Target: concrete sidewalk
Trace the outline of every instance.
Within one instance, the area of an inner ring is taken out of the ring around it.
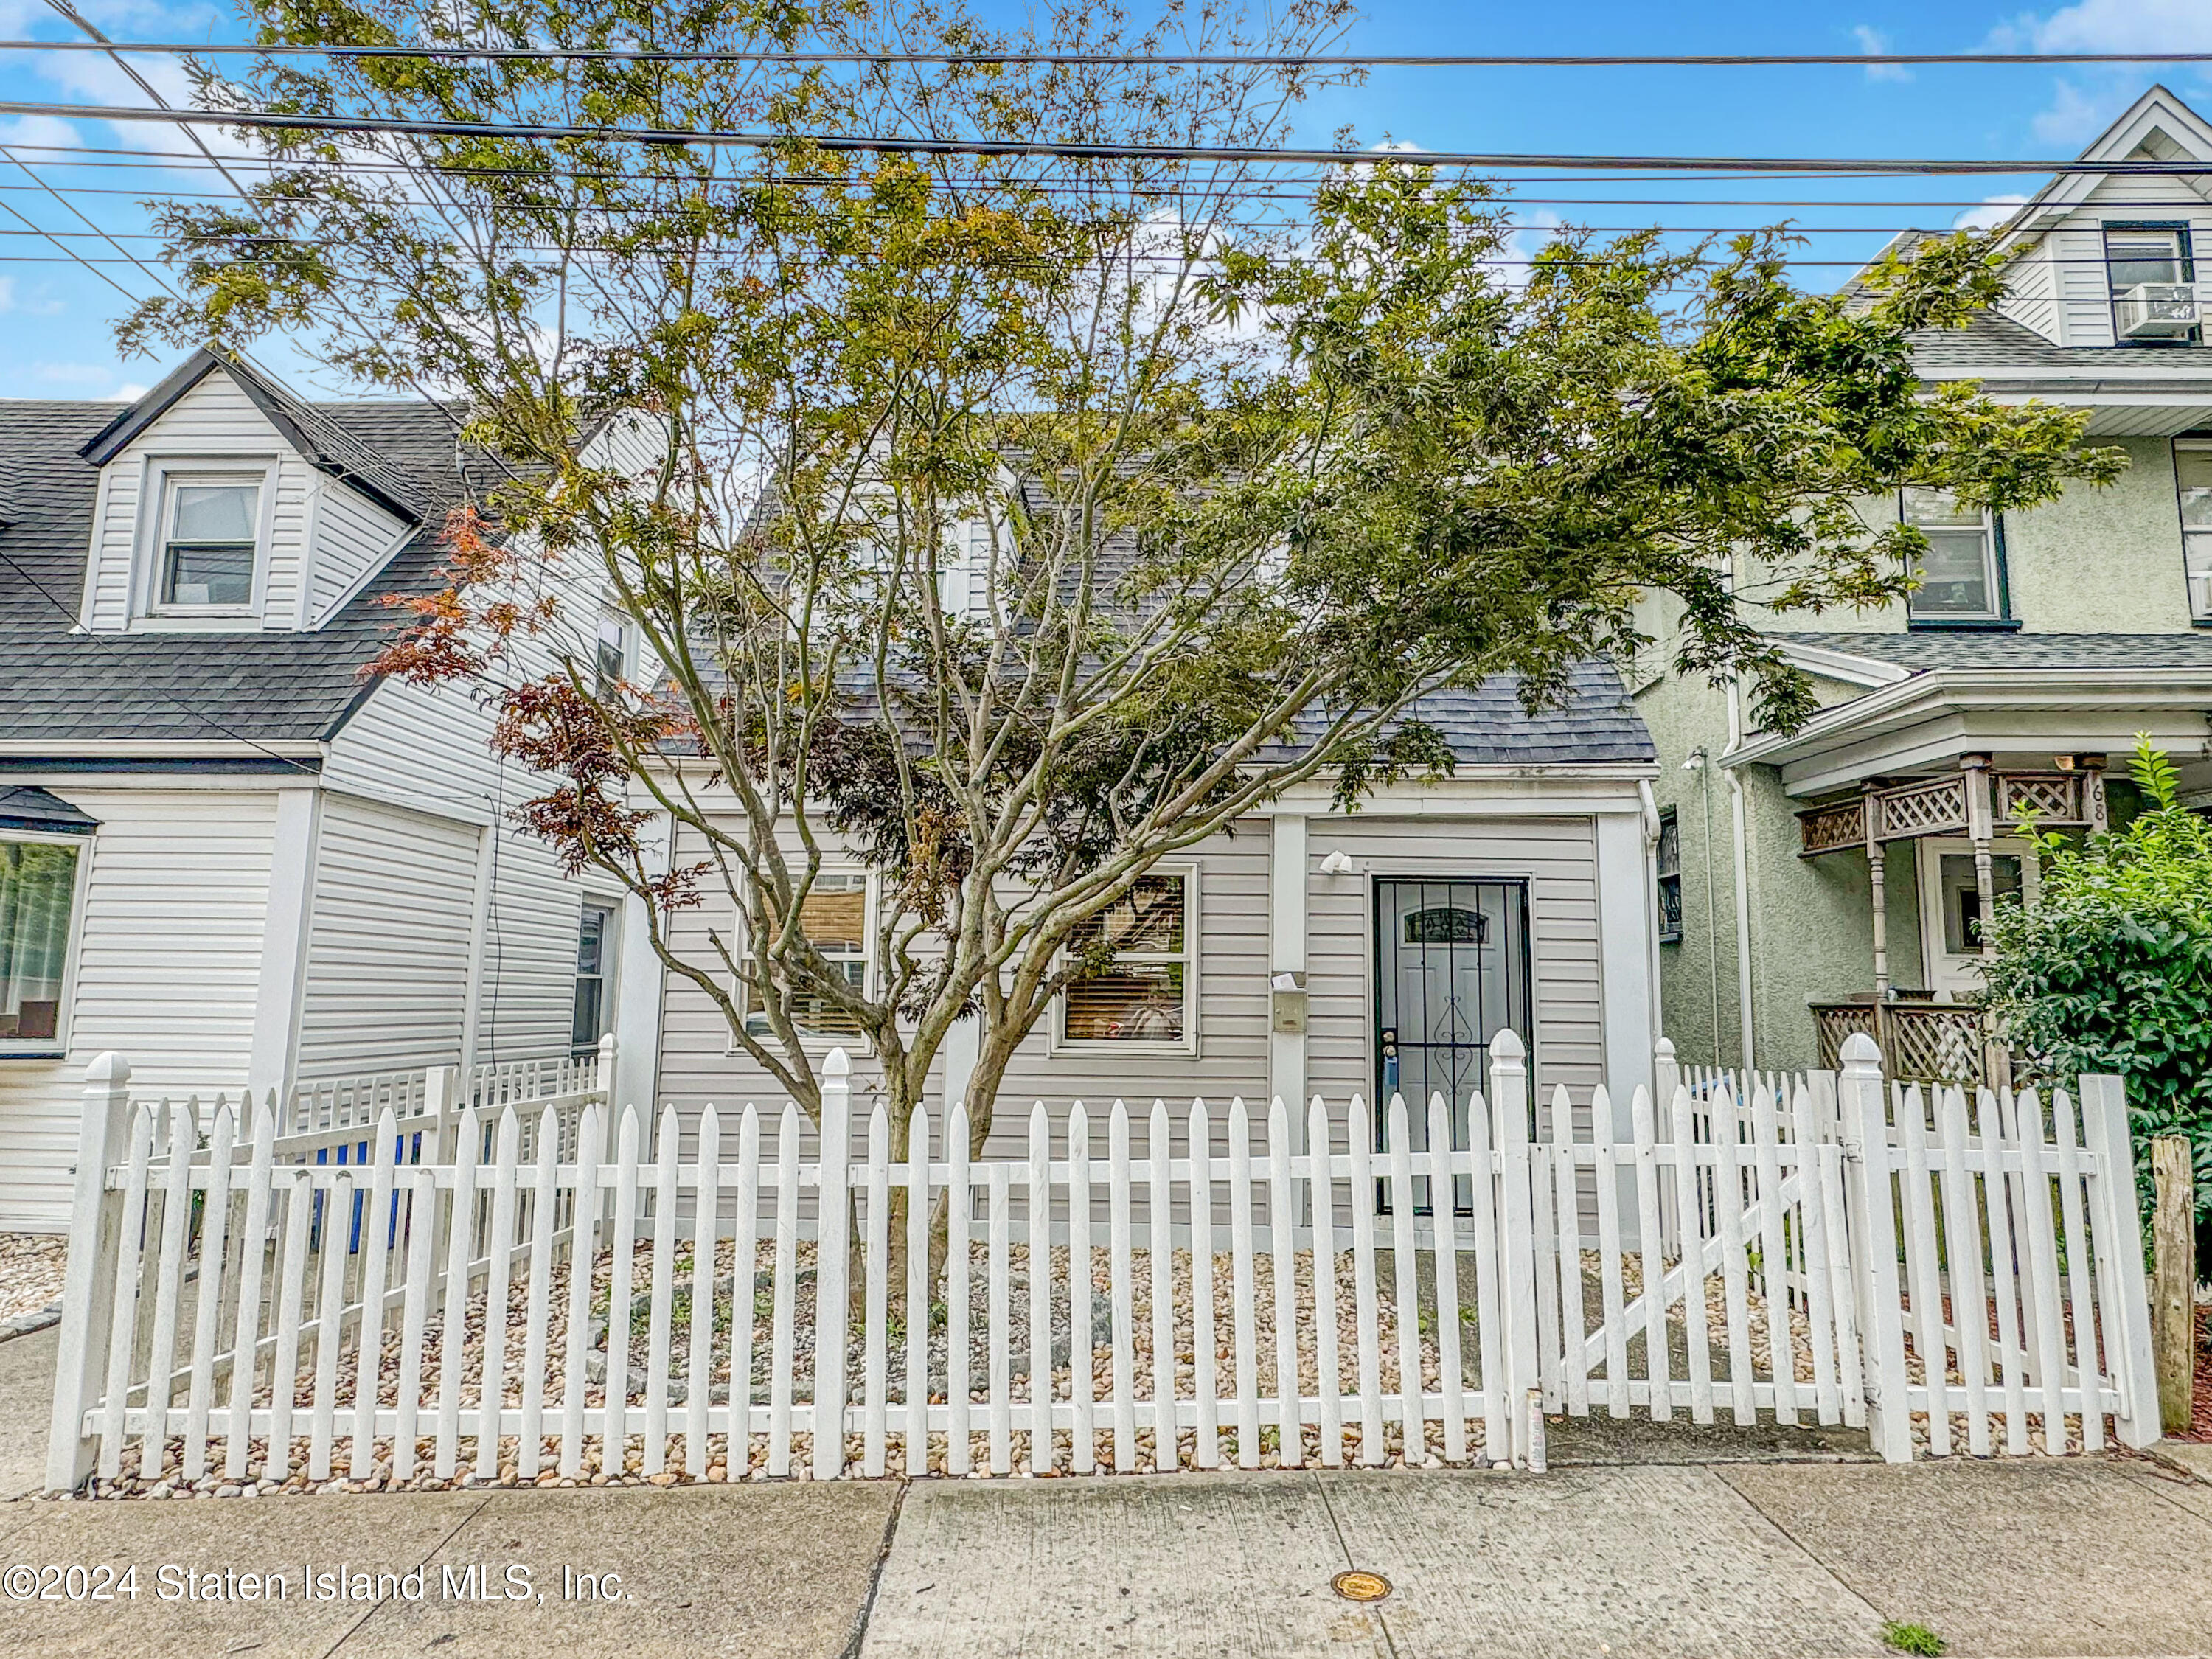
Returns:
[[[747,1659],[1100,1659],[1119,1655],[1266,1659],[1418,1659],[1479,1653],[1501,1659],[1877,1655],[1885,1620],[1925,1625],[1958,1656],[2212,1655],[2212,1486],[2140,1458],[1870,1463],[1860,1437],[1560,1424],[1549,1475],[1473,1471],[1294,1471],[1077,1480],[740,1484],[660,1490],[496,1492],[166,1502],[0,1504],[0,1570],[80,1567],[137,1589],[109,1600],[21,1598],[21,1574],[0,1577],[0,1650],[29,1655],[252,1653],[258,1659],[411,1654],[742,1655]],[[53,1334],[0,1343],[0,1492],[28,1490],[42,1473]],[[1355,1565],[1386,1575],[1393,1593],[1367,1609],[1336,1598],[1330,1577]],[[208,1600],[207,1580],[234,1598],[248,1587],[227,1571],[283,1577],[284,1601]],[[337,1596],[307,1596],[308,1571],[347,1573]]]
[[[137,1595],[101,1601],[0,1599],[0,1647],[23,1654],[507,1655],[533,1650],[625,1656],[723,1653],[764,1659],[1174,1656],[1686,1656],[1876,1655],[1885,1619],[1926,1625],[1962,1656],[2212,1654],[2212,1486],[2184,1482],[2139,1461],[1583,1468],[1539,1476],[1483,1472],[1313,1471],[1089,1480],[742,1484],[726,1487],[0,1506],[0,1565],[137,1568]],[[204,1599],[226,1571],[283,1576],[283,1601]],[[1394,1592],[1370,1609],[1337,1599],[1329,1577],[1354,1565],[1385,1574]],[[370,1575],[343,1597],[306,1595],[308,1570]]]

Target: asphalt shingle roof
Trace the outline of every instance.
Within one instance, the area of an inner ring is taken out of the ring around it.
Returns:
[[[1892,664],[1914,672],[1946,669],[2046,669],[2212,668],[2212,633],[2071,634],[1990,630],[1929,630],[1918,632],[1791,632],[1770,637]]]
[[[445,507],[460,498],[464,485],[449,417],[421,404],[288,404],[289,423],[357,472],[372,463],[391,494],[404,490],[422,506],[422,528],[377,578],[318,632],[256,629],[205,634],[76,633],[99,470],[81,453],[131,411],[116,404],[0,399],[0,738],[46,742],[234,738],[262,743],[312,741],[331,735],[365,694],[359,671],[384,645],[397,621],[380,596],[433,590]],[[1415,713],[1439,730],[1462,764],[1563,764],[1652,761],[1656,750],[1617,672],[1601,662],[1576,668],[1564,702],[1527,714],[1510,676],[1424,700]]]
[[[377,599],[385,592],[432,591],[445,502],[456,499],[461,482],[450,419],[428,404],[316,404],[314,415],[343,430],[408,480],[428,507],[417,534],[338,616],[318,631],[258,630],[213,634],[73,633],[88,553],[98,470],[77,453],[123,412],[113,403],[0,400],[0,496],[15,517],[0,530],[0,739],[93,742],[123,739],[307,741],[330,735],[364,694],[358,671],[382,647],[396,619]]]

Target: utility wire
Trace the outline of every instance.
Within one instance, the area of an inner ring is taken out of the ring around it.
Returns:
[[[82,51],[96,47],[112,61],[131,82],[158,106],[168,109],[168,100],[121,53],[121,50],[65,0],[46,0],[52,9],[91,38],[89,43],[71,42],[56,43],[63,50]],[[248,195],[191,125],[179,125],[180,132],[241,197]]]
[[[1869,175],[2046,173],[2105,175],[2200,176],[2212,174],[2212,163],[2154,161],[2019,160],[2007,161],[1938,158],[1778,158],[1491,153],[1454,151],[1373,152],[1231,145],[1206,146],[747,132],[732,130],[627,128],[581,125],[431,120],[377,116],[155,109],[0,100],[0,115],[40,116],[67,120],[185,122],[226,127],[324,133],[386,133],[437,137],[595,141],[750,149],[994,157],[1298,164],[1339,167],[1391,162],[1425,167],[1491,169],[1584,167],[1613,171],[1646,171],[1844,173]]]
[[[887,64],[1297,68],[1750,67],[2191,64],[2212,61],[2212,52],[1734,54],[1583,54],[1143,53],[1021,51],[959,52],[514,46],[448,44],[289,44],[117,42],[117,50],[149,53],[503,61],[599,61],[680,64]],[[87,50],[78,43],[0,40],[0,50]]]

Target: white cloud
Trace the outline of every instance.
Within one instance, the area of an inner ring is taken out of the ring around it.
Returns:
[[[1991,50],[2044,52],[2212,52],[2212,6],[2201,0],[2079,0],[2048,14],[2022,13],[1992,30],[1986,43]],[[2144,90],[2147,66],[2086,66],[2054,83],[2051,102],[2035,115],[2031,125],[2037,139],[2045,143],[2077,149],[2098,135]]]
[[[32,371],[37,379],[49,383],[67,386],[107,386],[114,380],[113,366],[66,362],[47,362],[37,365]]]
[[[1854,27],[1852,33],[1858,43],[1861,52],[1870,56],[1887,54],[1893,49],[1887,37],[1870,26],[1862,24]],[[1901,64],[1872,64],[1864,71],[1869,81],[1908,82],[1912,79],[1911,72]]]
[[[1993,30],[1990,42],[1995,49],[2056,52],[2185,52],[2212,49],[2212,10],[2199,0],[2081,0],[2045,16],[2026,12]]]
[[[2005,222],[2027,198],[2021,194],[2003,194],[1988,198],[1982,204],[1962,211],[1954,219],[1952,229],[1992,228]]]
[[[118,386],[113,394],[114,398],[120,401],[133,402],[145,396],[149,388],[145,384],[126,381]]]

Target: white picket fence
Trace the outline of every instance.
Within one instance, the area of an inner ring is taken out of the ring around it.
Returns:
[[[2038,1102],[1943,1099],[1931,1125],[1917,1093],[1887,1089],[1865,1043],[1838,1076],[1681,1081],[1667,1045],[1624,1121],[1597,1090],[1581,1136],[1565,1090],[1532,1113],[1521,1043],[1501,1033],[1460,1149],[1412,1151],[1406,1103],[1391,1101],[1378,1139],[1366,1104],[1212,1108],[1030,1111],[1023,1156],[975,1158],[960,1107],[936,1135],[920,1112],[902,1150],[880,1104],[856,1125],[842,1053],[827,1065],[817,1155],[796,1107],[682,1122],[586,1101],[564,1132],[562,1096],[464,1106],[441,1159],[410,1158],[397,1106],[381,1106],[368,1161],[286,1163],[274,1110],[133,1108],[112,1056],[94,1065],[86,1111],[48,1481],[204,1480],[220,1446],[222,1478],[540,1476],[908,1474],[1481,1462],[1543,1467],[1545,1412],[1867,1425],[1885,1456],[1948,1453],[1960,1412],[1969,1449],[2027,1447],[2027,1417],[2039,1413],[2046,1450],[2156,1437],[2144,1288],[2123,1104],[2112,1079],[2082,1080],[2082,1128],[2060,1094],[2048,1140]],[[933,1213],[948,1231],[941,1285],[930,1273]],[[1430,1146],[1451,1143],[1442,1097],[1427,1105]]]

